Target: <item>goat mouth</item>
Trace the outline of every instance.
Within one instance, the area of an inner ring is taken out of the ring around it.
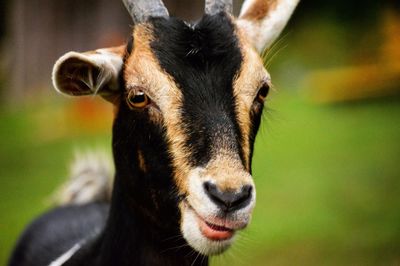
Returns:
[[[195,213],[200,231],[203,236],[210,240],[217,241],[221,241],[231,239],[234,235],[236,230],[232,228],[227,227],[224,225],[212,223],[208,221],[197,213],[195,209],[187,202],[186,201],[186,206],[190,209]]]
[[[198,216],[200,230],[203,235],[207,238],[211,240],[218,241],[227,240],[233,237],[235,230],[222,226],[210,223]]]

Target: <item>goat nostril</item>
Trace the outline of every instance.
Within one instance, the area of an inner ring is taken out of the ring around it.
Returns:
[[[214,186],[215,188],[215,185],[209,182],[205,182],[203,185],[204,188],[206,192],[209,192],[211,188],[211,186]]]
[[[223,199],[221,198],[221,194],[222,194],[218,189],[216,185],[209,182],[205,182],[203,185],[205,191],[208,196],[212,201],[218,205],[225,205],[225,203]]]
[[[244,197],[248,197],[251,196],[253,187],[251,185],[247,185],[243,187],[241,193],[242,193]]]
[[[205,182],[203,185],[204,190],[208,197],[218,206],[225,211],[232,211],[237,210],[243,208],[249,204],[251,200],[252,190],[252,186],[250,185],[243,186],[240,192],[230,191],[220,191],[215,184],[209,182]]]
[[[235,205],[239,205],[245,202],[250,200],[251,199],[252,189],[253,187],[251,185],[247,185],[242,188],[241,192],[238,193],[236,201],[231,204]]]

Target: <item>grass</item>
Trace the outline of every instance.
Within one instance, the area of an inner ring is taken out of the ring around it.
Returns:
[[[251,226],[238,236],[238,241],[229,252],[212,260],[212,265],[395,265],[400,263],[400,157],[400,101],[389,100],[327,106],[320,106],[309,104],[296,94],[282,91],[269,101],[271,111],[265,115],[262,128],[257,139],[254,162],[254,176],[257,187],[257,205]],[[109,147],[110,137],[104,130],[94,136],[86,133],[73,137],[65,134],[58,138],[38,141],[38,131],[43,132],[35,119],[36,107],[0,114],[1,131],[0,164],[1,169],[0,188],[0,265],[4,264],[17,237],[30,220],[50,206],[45,201],[67,174],[67,165],[74,147],[82,145],[87,147],[91,145]],[[58,131],[60,119],[48,119],[47,131]]]

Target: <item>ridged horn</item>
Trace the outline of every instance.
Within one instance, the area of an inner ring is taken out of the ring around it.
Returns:
[[[230,14],[232,13],[233,9],[233,7],[232,0],[206,0],[205,3],[205,13],[209,15],[213,15],[218,13],[222,11],[224,11]]]
[[[169,15],[168,11],[164,4],[163,4],[162,0],[122,0],[133,20],[134,24],[146,21],[150,17],[168,17]]]

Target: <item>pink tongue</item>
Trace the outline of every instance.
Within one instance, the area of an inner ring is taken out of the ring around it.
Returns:
[[[225,227],[211,224],[207,223],[204,221],[200,221],[200,229],[203,235],[208,238],[212,240],[224,240],[228,239],[232,237],[234,233],[234,231]]]

